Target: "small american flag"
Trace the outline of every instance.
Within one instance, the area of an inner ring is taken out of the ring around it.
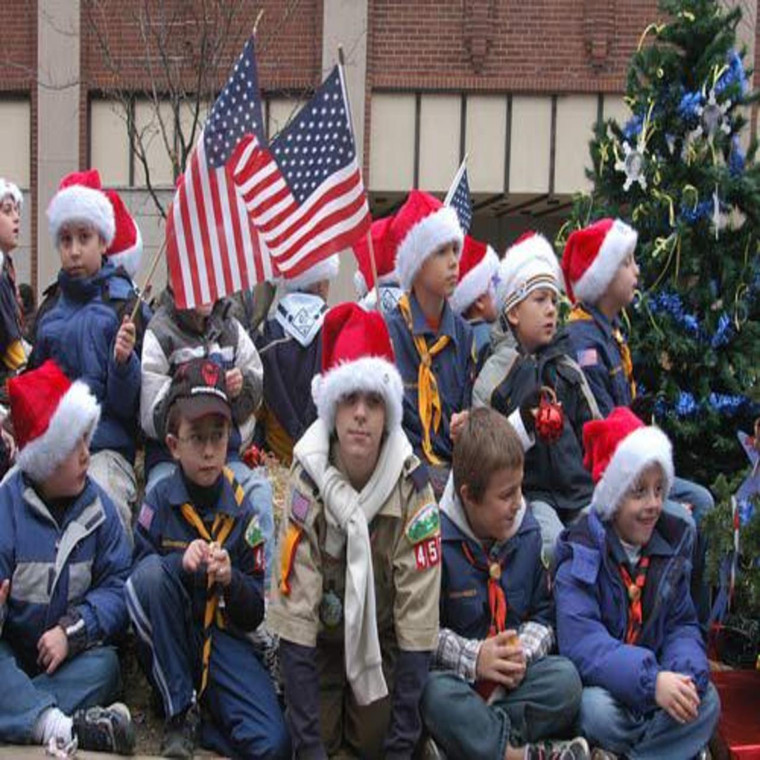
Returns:
[[[460,225],[464,233],[468,233],[471,225],[473,212],[466,163],[467,157],[466,155],[453,180],[443,204],[454,208],[457,214]]]
[[[266,246],[253,225],[232,179],[228,161],[244,134],[261,134],[262,119],[253,42],[252,38],[246,45],[227,84],[215,103],[197,145],[192,153],[185,172],[180,179],[167,219],[167,256],[170,278],[178,308],[186,308],[213,302],[222,297],[273,277],[277,273],[271,262]]]
[[[255,134],[246,137],[237,148],[234,177],[254,224],[268,247],[272,259],[285,277],[294,277],[333,253],[351,247],[369,227],[371,219],[354,143],[341,68],[337,66],[295,118],[277,137],[267,149]]]

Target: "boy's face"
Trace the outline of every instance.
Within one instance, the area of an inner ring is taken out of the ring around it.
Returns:
[[[522,348],[528,353],[532,353],[551,342],[556,332],[558,315],[556,292],[550,288],[539,288],[529,293],[525,299],[509,310],[507,317]]]
[[[523,478],[523,467],[517,468],[503,468],[493,472],[481,500],[477,503],[469,496],[467,484],[461,487],[460,497],[471,527],[476,537],[483,541],[504,541],[514,533],[514,523],[522,502],[521,486]]]
[[[458,250],[454,243],[448,243],[441,246],[425,260],[414,279],[414,286],[421,288],[431,294],[441,298],[447,298],[451,296],[456,288],[459,268],[459,259]]]
[[[106,243],[93,226],[85,223],[73,222],[63,225],[59,233],[57,246],[61,259],[62,268],[68,275],[74,278],[84,278],[93,276],[101,269],[103,256],[106,250]]]
[[[607,289],[606,294],[607,298],[620,310],[628,306],[633,300],[638,283],[638,279],[640,271],[635,259],[634,253],[630,253],[619,267],[613,279]]]
[[[486,293],[480,296],[475,302],[479,304],[479,312],[480,316],[483,321],[491,323],[496,321],[498,318],[498,310],[494,296],[494,294],[490,288]]]
[[[43,494],[47,499],[70,498],[78,496],[83,490],[90,460],[89,446],[86,433],[80,437],[74,448],[49,476],[40,483],[40,487]]]
[[[665,477],[661,467],[657,464],[652,464],[643,471],[624,496],[612,520],[614,528],[620,538],[627,543],[638,546],[642,546],[648,543],[661,513],[665,496]]]
[[[335,420],[335,426],[339,447],[341,460],[345,462],[359,463],[373,468],[377,461],[384,431],[386,414],[384,399],[380,394],[357,391],[341,398],[337,404]]]
[[[18,244],[20,225],[20,210],[18,205],[14,199],[10,196],[6,196],[0,203],[0,251],[6,252],[10,252],[16,248]]]
[[[208,487],[214,485],[221,473],[226,461],[229,436],[229,422],[219,414],[210,414],[193,421],[185,417],[181,418],[176,435],[171,433],[166,435],[166,442],[172,456],[180,465],[189,481],[201,487]]]

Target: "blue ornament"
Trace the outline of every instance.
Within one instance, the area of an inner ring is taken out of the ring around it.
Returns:
[[[733,335],[733,329],[731,319],[727,314],[723,313],[720,317],[715,331],[709,343],[714,350],[728,343]]]
[[[701,107],[704,102],[704,95],[699,91],[694,92],[687,92],[682,96],[677,109],[678,114],[681,119],[687,122],[694,122],[698,120],[701,113]]]
[[[745,170],[746,157],[741,147],[738,137],[735,134],[732,139],[732,144],[729,156],[728,162],[730,174],[734,177],[741,175]]]
[[[634,142],[636,137],[639,135],[643,126],[643,116],[639,114],[636,114],[623,126],[622,131],[625,139],[630,142]]]
[[[745,71],[739,54],[734,48],[727,54],[727,61],[728,67],[718,80],[714,88],[716,94],[721,94],[726,88],[738,83],[741,95],[746,95],[748,89],[748,85]]]
[[[716,412],[731,416],[735,415],[744,405],[747,400],[744,396],[727,394],[722,394],[713,392],[708,395],[708,403]]]
[[[698,410],[697,404],[694,397],[690,392],[684,391],[680,391],[677,397],[675,405],[675,412],[677,416],[683,418],[693,416]]]

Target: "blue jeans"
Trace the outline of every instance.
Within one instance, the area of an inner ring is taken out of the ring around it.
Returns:
[[[421,699],[420,710],[426,729],[448,757],[489,760],[504,758],[508,744],[514,747],[566,734],[574,724],[580,702],[582,687],[577,671],[568,659],[558,656],[547,656],[528,666],[523,682],[515,689],[489,705],[467,682],[450,672],[435,672],[430,675]]]
[[[711,683],[701,701],[697,718],[690,723],[680,724],[674,720],[661,708],[644,715],[635,714],[603,688],[589,687],[583,689],[579,719],[579,728],[592,744],[634,760],[677,758],[686,760],[695,757],[709,741],[718,722],[720,711],[720,702],[716,689]]]
[[[93,648],[81,653],[72,659],[64,661],[52,675],[42,673],[32,677],[20,668],[10,644],[0,640],[0,742],[23,744],[30,742],[33,727],[43,711],[56,705],[64,714],[71,715],[77,709],[100,705],[105,706],[117,699],[121,691],[121,679],[118,658],[114,648],[103,646]]]
[[[249,468],[241,460],[228,460],[226,466],[230,468],[247,496],[258,516],[261,530],[265,540],[265,559],[266,563],[265,588],[267,592],[270,586],[274,539],[273,496],[271,484],[267,477],[266,468],[261,467],[253,469]],[[173,474],[177,468],[177,463],[164,461],[157,464],[150,470],[145,490],[147,496],[157,483]]]

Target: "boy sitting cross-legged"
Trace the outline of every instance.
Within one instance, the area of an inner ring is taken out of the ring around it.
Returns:
[[[196,359],[179,366],[173,376],[166,403],[166,443],[179,468],[156,484],[141,507],[135,532],[136,567],[126,584],[127,607],[138,637],[138,653],[144,669],[162,699],[166,720],[162,752],[165,757],[192,758],[201,723],[203,744],[229,757],[289,758],[289,739],[270,677],[245,634],[260,625],[264,614],[265,541],[256,512],[225,462],[232,417],[224,370],[209,359]]]
[[[129,624],[122,590],[131,565],[128,545],[113,504],[103,490],[88,476],[89,444],[100,417],[100,407],[84,382],[71,383],[52,360],[38,368],[8,381],[11,415],[19,447],[18,468],[0,487],[0,714],[0,742],[43,744],[67,757],[78,748],[131,754],[136,740],[128,708],[120,703],[111,704],[121,690],[119,659],[111,643]]]
[[[549,655],[554,643],[553,623],[554,613],[547,571],[541,561],[541,540],[539,527],[522,497],[523,455],[522,445],[508,421],[489,408],[472,410],[458,437],[454,449],[453,471],[442,500],[443,575],[440,602],[442,623],[434,665],[444,670],[430,675],[420,707],[427,730],[450,758],[490,759],[495,758],[561,758],[570,760],[589,757],[585,740],[548,741],[572,728],[580,701],[581,683],[575,668],[566,658]]]
[[[578,727],[594,745],[629,758],[693,758],[705,747],[718,721],[720,707],[717,692],[710,683],[707,658],[689,588],[690,542],[686,523],[662,510],[673,479],[672,447],[665,434],[655,427],[647,427],[625,407],[614,408],[606,419],[589,422],[584,429],[586,460],[596,483],[590,512],[561,534],[556,551],[555,594],[559,650],[576,664],[584,684]]]

